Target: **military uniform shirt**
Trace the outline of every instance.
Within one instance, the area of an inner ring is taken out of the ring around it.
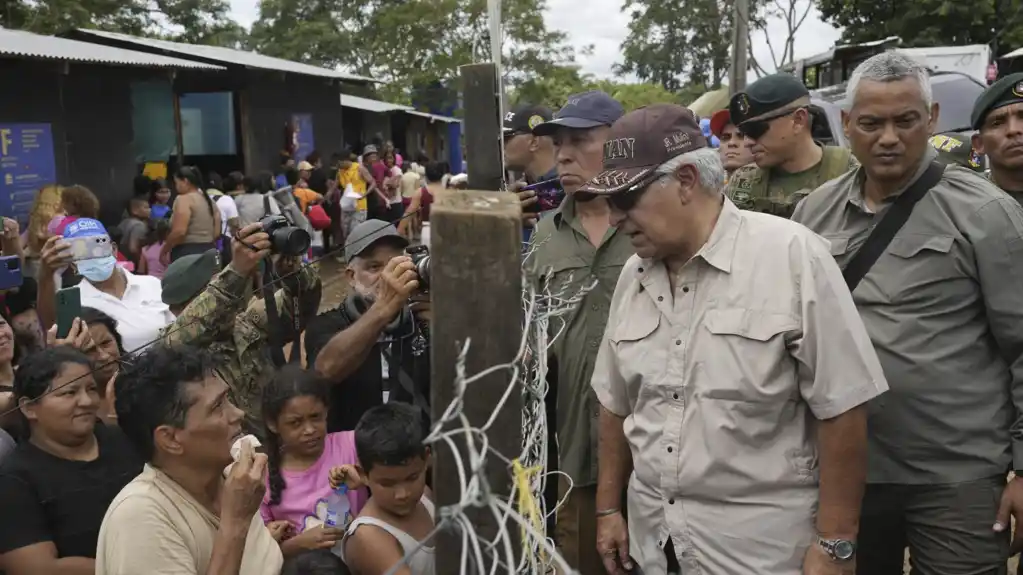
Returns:
[[[869,451],[868,482],[935,485],[970,481],[1006,473],[1013,463],[1018,470],[1023,464],[1023,387],[1023,207],[978,174],[957,166],[947,166],[939,183],[917,203],[909,219],[852,294],[893,390],[869,405]],[[876,213],[868,208],[863,197],[864,172],[860,168],[822,186],[801,202],[792,218],[829,239],[831,253],[844,268],[897,195],[892,195]],[[924,161],[917,170],[915,180],[921,176],[937,153],[929,147]]]
[[[629,238],[612,227],[608,230],[599,247],[594,247],[576,216],[574,200],[570,194],[555,211],[540,220],[532,240],[533,250],[527,263],[549,286],[550,292],[570,299],[585,287],[594,286],[567,316],[551,319],[551,333],[561,333],[552,345],[557,381],[557,436],[560,470],[568,474],[577,486],[596,485],[597,461],[596,451],[598,406],[589,384],[600,341],[605,329],[612,295],[623,265],[634,252]]]
[[[787,173],[777,168],[761,169],[755,164],[749,164],[737,169],[728,179],[726,187],[726,195],[741,209],[763,212],[789,218],[796,204],[811,191],[827,181],[859,165],[854,157],[846,150],[828,146],[822,146],[825,155],[820,162],[804,171],[795,173]]]

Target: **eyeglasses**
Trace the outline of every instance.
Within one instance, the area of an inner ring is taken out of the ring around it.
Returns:
[[[753,120],[749,120],[742,123],[737,127],[739,131],[742,135],[751,139],[756,140],[762,137],[769,131],[771,122],[777,119],[791,115],[800,110],[809,108],[806,106],[802,106],[791,109],[784,110]]]
[[[656,184],[661,183],[671,176],[668,174],[659,174],[655,173],[650,175],[622,191],[611,194],[605,196],[611,207],[620,212],[627,212],[633,209],[647,190]],[[575,200],[585,202],[594,199],[598,195],[588,192],[575,192]]]
[[[530,132],[522,131],[511,131],[503,133],[503,141],[505,144],[509,141],[517,136],[531,134]]]

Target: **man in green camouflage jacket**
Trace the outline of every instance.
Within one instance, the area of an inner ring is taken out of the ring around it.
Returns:
[[[250,290],[251,278],[269,252],[268,248],[257,251],[235,240],[232,244],[232,262],[217,274],[219,263],[216,250],[178,259],[169,266],[163,279],[163,299],[178,319],[164,330],[163,340],[166,345],[187,345],[207,347],[227,359],[221,375],[232,389],[232,402],[245,411],[248,430],[261,436],[263,426],[261,415],[262,389],[276,370],[269,353],[269,331],[265,305],[262,299],[253,299]],[[321,292],[321,284],[318,269],[314,263],[300,268],[301,262],[298,258],[281,258],[277,268],[282,277],[294,273],[298,281],[286,281],[284,287],[276,291],[276,303],[282,326],[292,325],[292,286],[296,287],[304,323],[318,308]],[[238,235],[246,244],[261,246],[265,236],[258,223],[242,229]]]

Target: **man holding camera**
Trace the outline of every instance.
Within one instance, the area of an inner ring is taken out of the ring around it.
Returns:
[[[282,242],[274,240],[275,229],[268,230],[261,221],[241,229],[231,245],[232,261],[220,273],[217,250],[180,258],[168,266],[162,281],[162,299],[176,315],[176,320],[164,330],[163,340],[166,345],[187,345],[208,348],[227,359],[219,372],[231,388],[233,403],[246,412],[247,431],[261,435],[262,423],[260,408],[263,387],[276,369],[269,352],[271,330],[283,331],[285,338],[299,339],[291,327],[296,306],[302,319],[314,315],[320,303],[321,283],[318,270],[315,265],[301,266],[301,254],[281,254]],[[275,269],[281,277],[297,276],[275,292],[276,307],[280,315],[280,326],[270,326],[264,299],[251,299],[251,279],[271,253],[276,262]]]
[[[351,430],[366,411],[389,400],[411,403],[429,413],[430,356],[428,324],[431,318],[429,296],[422,288],[429,278],[421,278],[414,259],[404,252],[409,243],[392,225],[380,220],[368,220],[353,229],[345,249],[346,273],[352,290],[338,308],[319,315],[310,324],[305,337],[306,358],[309,365],[331,385],[331,399],[327,431]],[[426,276],[428,267],[420,259],[418,269]]]

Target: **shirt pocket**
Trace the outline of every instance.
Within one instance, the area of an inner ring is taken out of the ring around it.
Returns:
[[[663,345],[658,343],[657,332],[661,319],[656,309],[627,314],[609,336],[619,373],[625,382],[631,402],[634,406],[644,388],[658,383],[665,372],[666,364],[666,353]]]
[[[953,236],[912,234],[894,237],[886,252],[891,256],[884,266],[879,266],[875,272],[869,274],[887,300],[892,303],[931,303],[936,295],[935,291],[942,282],[959,277],[955,261],[951,254],[954,241]]]

